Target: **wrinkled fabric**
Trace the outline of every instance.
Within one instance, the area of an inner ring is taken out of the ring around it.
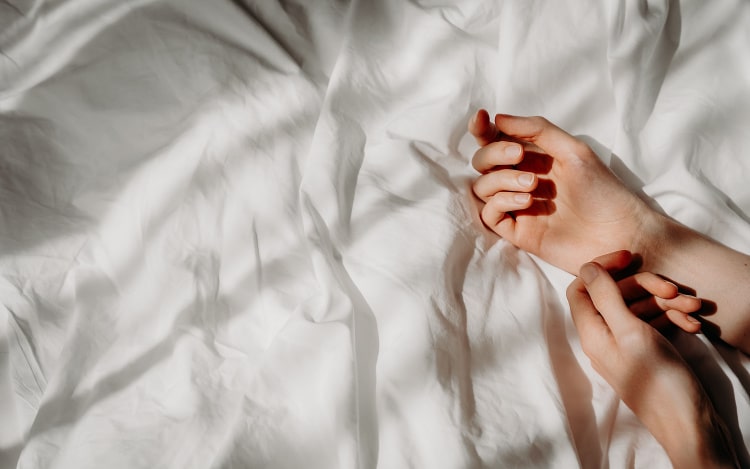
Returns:
[[[563,294],[571,276],[514,248],[482,227],[471,191],[473,142],[465,124],[476,110],[544,116],[585,139],[631,188],[646,195],[674,218],[738,250],[750,253],[750,54],[750,5],[740,0],[555,1],[367,1],[5,0],[0,9],[0,467],[41,468],[233,468],[320,468],[671,467],[664,452],[583,356]],[[750,466],[750,359],[700,336],[676,341],[727,421],[744,463]]]

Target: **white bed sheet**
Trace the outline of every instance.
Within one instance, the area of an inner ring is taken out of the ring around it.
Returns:
[[[740,0],[694,1],[376,1],[4,0],[0,12],[0,468],[256,468],[670,467],[664,452],[588,364],[580,349],[563,294],[570,276],[510,246],[481,227],[469,188],[474,144],[465,131],[467,118],[480,106],[499,112],[544,115],[573,133],[582,135],[633,189],[645,192],[673,217],[741,251],[750,252],[750,54],[750,4]],[[701,337],[677,341],[728,421],[744,464],[750,464],[750,360]]]

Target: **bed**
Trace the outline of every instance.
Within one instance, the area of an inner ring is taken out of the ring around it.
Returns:
[[[742,252],[750,252],[750,3],[740,0],[539,1],[345,0],[3,0],[0,9],[0,467],[35,468],[594,468],[671,467],[663,450],[595,372],[582,352],[564,295],[571,276],[513,247],[481,226],[470,184],[477,175],[469,164],[476,147],[465,126],[476,109],[543,116],[586,140],[623,180],[676,219]],[[750,359],[700,335],[674,341],[700,378],[727,423],[744,466],[750,468]]]

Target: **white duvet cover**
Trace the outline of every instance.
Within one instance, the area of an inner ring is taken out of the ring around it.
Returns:
[[[466,132],[467,118],[481,106],[493,112],[542,115],[586,139],[634,190],[641,190],[675,218],[743,252],[750,251],[750,3],[741,0],[537,1],[256,0],[5,0],[0,3],[0,468],[591,468],[670,467],[665,453],[582,356],[563,293],[572,277],[512,247],[482,227],[469,186],[475,175],[469,163],[476,146]],[[700,337],[677,340],[727,421],[744,464],[750,466],[750,360],[739,353]]]

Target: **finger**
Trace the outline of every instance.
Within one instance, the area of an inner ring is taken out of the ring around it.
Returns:
[[[662,333],[666,332],[674,327],[674,325],[668,317],[664,314],[661,314],[648,321],[648,324]]]
[[[592,150],[584,143],[542,117],[537,116],[531,117],[526,117],[498,114],[495,117],[495,126],[497,130],[517,139],[533,143],[554,157],[566,158],[570,156],[583,157],[589,157],[594,156]]]
[[[654,295],[664,299],[669,299],[677,297],[679,291],[677,286],[653,273],[649,272],[640,272],[625,278],[619,281],[618,285],[625,301],[630,301],[649,296]]]
[[[628,267],[631,263],[633,259],[632,252],[625,250],[620,250],[597,257],[593,261],[599,264],[611,274],[613,274]]]
[[[664,314],[665,310],[658,305],[654,297],[648,297],[650,298],[645,298],[629,305],[630,311],[636,316],[642,320],[648,322],[657,317]]]
[[[480,146],[484,146],[494,141],[497,135],[497,130],[494,123],[491,122],[487,110],[481,109],[469,120],[468,128],[469,132],[473,135]]]
[[[523,158],[523,148],[520,144],[504,141],[498,141],[489,143],[481,147],[475,154],[472,160],[473,167],[480,173],[485,173],[492,170],[496,167],[506,165],[508,166],[515,165],[521,162]]]
[[[609,329],[606,323],[595,307],[587,291],[583,281],[578,278],[571,283],[567,289],[566,294],[570,307],[572,318],[579,335],[584,352],[589,355],[591,351],[590,347],[594,340],[606,340],[610,333]]]
[[[626,305],[617,284],[607,271],[599,264],[592,262],[583,265],[580,270],[580,276],[583,280],[594,305],[603,317],[615,337],[633,326],[638,320],[631,312]]]
[[[673,324],[688,333],[694,334],[700,331],[701,327],[701,323],[696,319],[689,315],[677,310],[670,309],[666,311],[666,315]]]
[[[660,331],[663,335],[676,327],[688,333],[693,334],[700,332],[701,328],[701,323],[693,317],[675,310],[671,310],[659,315],[648,321],[649,325]]]
[[[515,210],[521,210],[531,205],[533,201],[529,193],[501,192],[490,197],[481,212],[481,217],[484,223],[491,229],[503,237],[503,233],[499,232],[498,228],[501,222],[508,220],[515,222],[511,217],[506,217],[507,212]],[[501,229],[506,230],[505,226]]]
[[[655,297],[655,298],[660,307],[665,311],[672,310],[676,310],[685,313],[693,313],[698,311],[702,308],[702,303],[700,299],[690,295],[680,294],[674,298],[668,299]]]
[[[489,206],[489,210],[491,210],[504,213],[517,210],[522,210],[531,206],[533,199],[530,194],[526,193],[506,192],[499,192],[491,197],[487,202],[483,210]]]
[[[472,188],[476,196],[486,202],[491,197],[497,193],[510,191],[515,192],[531,192],[536,188],[538,180],[535,174],[513,170],[506,169],[492,172],[479,177],[474,183]]]
[[[646,320],[669,310],[676,310],[686,314],[698,311],[701,307],[701,303],[700,299],[688,295],[680,294],[674,298],[666,299],[652,296],[638,300],[629,304],[629,308],[634,314],[642,319]]]

